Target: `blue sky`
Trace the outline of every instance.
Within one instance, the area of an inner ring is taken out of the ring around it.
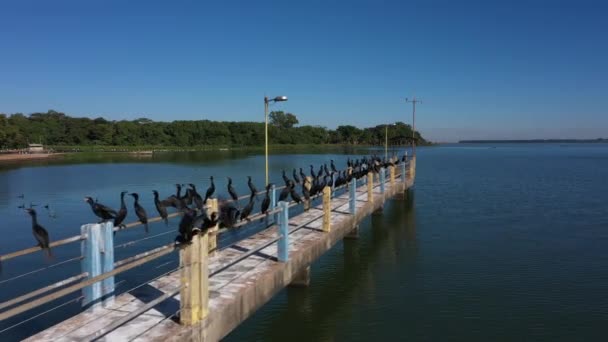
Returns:
[[[362,127],[396,121],[411,121],[411,109],[403,100],[415,94],[424,101],[417,108],[417,126],[424,135],[436,141],[483,138],[608,138],[608,3],[585,1],[342,1],[30,1],[0,1],[0,112],[8,113],[56,110],[79,116],[102,116],[112,119],[130,119],[144,116],[156,120],[199,119],[263,121],[263,96],[288,95],[290,100],[273,108],[296,113],[301,123],[334,127],[343,123]]]

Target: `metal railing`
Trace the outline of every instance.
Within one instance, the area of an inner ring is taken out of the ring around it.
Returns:
[[[172,272],[180,269],[182,282],[178,288],[165,294],[90,336],[85,340],[92,340],[102,337],[163,301],[180,293],[180,322],[185,325],[192,325],[205,318],[208,312],[208,281],[211,277],[275,243],[278,247],[277,258],[279,262],[288,262],[289,235],[315,221],[323,217],[322,231],[329,232],[331,228],[331,199],[338,190],[346,189],[349,193],[349,214],[356,215],[359,184],[367,186],[368,201],[373,202],[375,188],[380,188],[380,193],[384,194],[385,190],[387,171],[391,186],[395,184],[398,177],[404,184],[407,179],[413,178],[415,173],[415,159],[410,162],[400,163],[387,169],[382,168],[377,177],[377,185],[374,184],[374,174],[370,172],[360,179],[353,178],[351,182],[338,187],[326,186],[321,193],[311,196],[308,205],[322,197],[323,213],[307,222],[289,230],[289,209],[302,204],[293,202],[277,202],[277,190],[285,188],[272,186],[270,191],[271,205],[267,213],[259,212],[229,228],[220,229],[216,226],[201,234],[195,235],[189,245],[178,248],[173,242],[118,261],[114,261],[114,251],[118,248],[125,248],[144,241],[176,232],[171,230],[114,246],[114,232],[125,230],[114,227],[112,222],[82,225],[81,234],[50,243],[50,247],[57,247],[80,241],[83,255],[63,261],[1,281],[0,285],[4,283],[74,261],[81,261],[82,272],[4,302],[0,303],[0,322],[80,290],[83,294],[76,299],[83,301],[83,306],[95,303],[112,297],[115,291],[114,276],[179,250],[180,254],[180,267]],[[268,217],[266,228],[277,225],[277,236],[251,249],[210,274],[207,255],[217,249],[218,236],[230,230],[247,225]],[[41,247],[32,247],[0,256],[0,262],[40,251]],[[206,209],[217,212],[218,208],[217,199],[209,199],[205,205]],[[126,230],[142,225],[139,221],[126,224]],[[148,219],[149,223],[161,221],[161,216]],[[170,218],[181,216],[180,212],[169,214]],[[395,168],[400,167],[400,172],[396,175]],[[239,200],[250,196],[239,196]],[[24,321],[38,317],[39,314]],[[265,190],[258,194],[266,194]]]

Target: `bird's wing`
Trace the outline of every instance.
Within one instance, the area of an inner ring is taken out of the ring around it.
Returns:
[[[97,205],[99,209],[107,212],[114,215],[117,215],[117,212],[114,210],[104,205],[97,203]]]

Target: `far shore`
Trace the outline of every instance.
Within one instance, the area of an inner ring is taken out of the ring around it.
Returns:
[[[4,154],[0,154],[0,162],[9,161],[23,161],[32,160],[45,159],[63,155],[63,153],[31,153],[27,154],[11,153],[6,153]]]

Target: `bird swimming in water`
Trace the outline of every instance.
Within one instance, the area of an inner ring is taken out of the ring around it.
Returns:
[[[35,238],[38,243],[37,246],[45,250],[48,258],[52,258],[52,253],[49,244],[49,236],[47,230],[38,224],[36,210],[29,208],[24,210],[28,212],[32,219],[32,231]]]
[[[201,195],[197,192],[196,187],[194,184],[190,183],[189,185],[191,188],[191,196],[194,204],[197,209],[202,210],[204,203]]]
[[[232,179],[229,177],[227,177],[228,181],[227,188],[229,194],[233,200],[238,206],[238,196],[233,186],[232,185]]]
[[[254,184],[253,184],[251,176],[247,176],[248,178],[248,186],[252,194],[257,195],[258,191]]]
[[[148,233],[149,231],[147,215],[145,210],[139,203],[139,195],[136,193],[132,193],[130,194],[134,199],[134,207],[136,215],[139,219],[139,220],[145,227],[145,232]]]
[[[254,202],[255,196],[256,195],[252,192],[248,203],[243,209],[241,212],[240,217],[241,222],[242,220],[247,219],[247,221],[251,221],[248,218],[248,217],[251,213],[253,210],[254,205],[255,201]]]
[[[210,180],[211,184],[209,188],[207,190],[204,200],[205,204],[209,198],[213,195],[215,191],[215,187],[214,180],[213,176],[210,176]]]
[[[125,204],[124,197],[128,192],[127,191],[123,191],[120,195],[121,206],[117,214],[114,219],[114,227],[118,227],[122,229],[122,228],[126,227],[123,223],[123,222],[127,215],[127,209]]]
[[[290,194],[291,186],[292,183],[289,179],[287,184],[280,193],[278,201],[285,201],[289,195]]]
[[[300,178],[299,178],[295,168],[293,170],[293,176],[295,183],[300,184],[301,181]]]
[[[167,227],[168,225],[168,215],[166,207],[171,205],[169,201],[165,200],[164,201],[160,201],[158,191],[154,190],[153,190],[155,206],[160,216],[163,220],[165,223]]]
[[[266,214],[269,208],[270,204],[270,191],[273,185],[272,183],[266,186],[266,193],[261,205],[261,212],[264,214]]]
[[[95,215],[102,219],[101,223],[102,222],[110,220],[113,220],[117,214],[116,211],[106,206],[95,201],[90,197],[85,197],[84,200],[86,202],[90,205],[92,210]]]

